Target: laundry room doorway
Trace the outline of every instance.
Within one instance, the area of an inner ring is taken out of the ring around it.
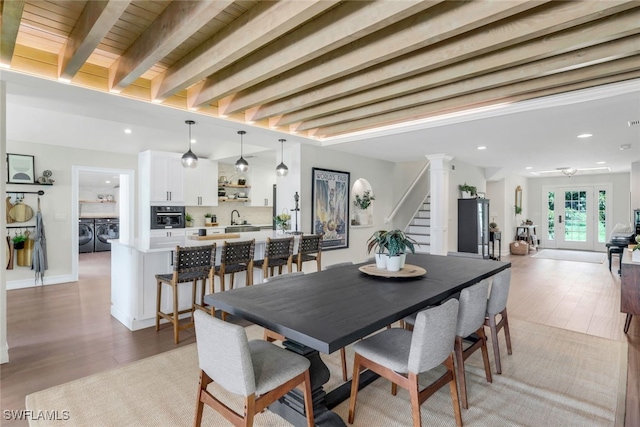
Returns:
[[[134,171],[86,166],[72,166],[72,214],[73,222],[71,239],[72,243],[72,251],[77,255],[72,258],[72,276],[77,280],[83,271],[99,269],[104,272],[110,272],[110,239],[129,239],[133,237],[134,199]]]

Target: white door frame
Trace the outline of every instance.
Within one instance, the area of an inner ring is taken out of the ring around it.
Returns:
[[[78,280],[78,230],[79,208],[79,178],[80,172],[92,172],[105,173],[115,175],[120,175],[119,202],[119,240],[133,240],[134,235],[135,205],[135,171],[127,169],[119,169],[72,165],[71,204],[71,214],[72,220],[71,233],[72,253],[76,255],[72,257],[72,263],[71,274],[73,282]]]
[[[541,240],[545,248],[572,249],[576,249],[598,251],[606,251],[606,238],[604,242],[598,242],[598,195],[599,191],[604,190],[607,196],[605,216],[606,220],[606,230],[605,235],[609,236],[611,230],[614,224],[611,224],[613,200],[613,187],[611,183],[596,183],[594,184],[558,185],[548,185],[542,187],[541,203],[543,220],[541,230]],[[568,190],[587,191],[587,196],[590,203],[587,205],[590,210],[587,214],[587,243],[563,242],[557,238],[560,228],[564,233],[564,226],[559,227],[558,220],[560,213],[564,214],[564,196],[560,202],[559,206],[557,198],[559,193],[563,193]],[[556,235],[554,240],[548,240],[548,192],[554,191],[556,199],[554,202],[555,207],[554,220]]]

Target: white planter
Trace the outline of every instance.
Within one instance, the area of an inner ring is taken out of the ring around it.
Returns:
[[[640,250],[633,250],[632,253],[632,262],[640,263]]]
[[[400,270],[400,266],[401,258],[398,254],[397,256],[389,256],[387,262],[387,270],[390,271],[398,271]]]
[[[380,269],[385,269],[387,266],[387,262],[388,256],[389,255],[385,254],[376,253],[375,256],[376,263],[376,267]]]
[[[406,253],[404,253],[400,255],[400,269],[404,268],[406,260]]]
[[[461,191],[462,197],[464,199],[470,199],[471,197],[471,192],[463,191]]]

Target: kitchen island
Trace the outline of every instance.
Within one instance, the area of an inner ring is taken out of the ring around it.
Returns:
[[[220,263],[221,249],[225,241],[239,241],[255,239],[254,259],[263,259],[267,238],[281,238],[289,235],[278,234],[273,230],[235,233],[239,237],[215,239],[211,240],[197,240],[191,233],[178,239],[173,238],[171,247],[154,244],[151,239],[119,240],[111,240],[111,315],[132,331],[155,326],[157,286],[155,274],[168,274],[172,272],[172,260],[175,246],[203,246],[217,243],[216,264]],[[180,310],[189,308],[191,299],[191,286],[180,286],[179,291]],[[172,299],[171,292],[162,292],[161,310],[167,312],[171,311]],[[234,287],[244,287],[245,280],[244,271],[235,275]],[[254,284],[259,284],[263,281],[262,270],[254,268]],[[294,254],[295,253],[300,236],[295,236]],[[215,280],[215,291],[220,292],[219,281]]]

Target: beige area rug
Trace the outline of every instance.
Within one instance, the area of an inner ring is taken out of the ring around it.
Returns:
[[[606,259],[606,254],[597,252],[576,251],[548,249],[544,249],[531,256],[534,258],[559,260],[568,261],[584,262],[602,264]]]
[[[493,375],[494,381],[490,384],[485,381],[479,351],[467,360],[467,377],[470,408],[461,412],[465,426],[623,426],[627,344],[583,334],[515,320],[512,324],[513,356],[508,356],[502,339],[503,375]],[[197,347],[191,345],[26,396],[26,408],[35,411],[68,411],[68,421],[32,421],[30,426],[192,426],[198,382]],[[391,395],[389,381],[378,379],[359,393],[354,426],[411,426],[411,412],[408,394],[401,389],[395,397]],[[448,386],[444,387],[421,406],[423,426],[455,426]],[[326,389],[331,389],[341,378],[338,352],[323,358],[330,368],[332,377]],[[255,426],[288,426],[288,422],[268,411],[255,417]],[[205,408],[203,426],[226,426],[231,425],[209,408]],[[346,421],[348,410],[348,399],[334,410]],[[261,328],[253,326],[246,329],[250,338],[261,338]],[[230,396],[226,402],[237,410],[242,400]],[[226,395],[212,384],[209,389],[218,396]],[[348,351],[348,363],[352,363],[353,353]]]

